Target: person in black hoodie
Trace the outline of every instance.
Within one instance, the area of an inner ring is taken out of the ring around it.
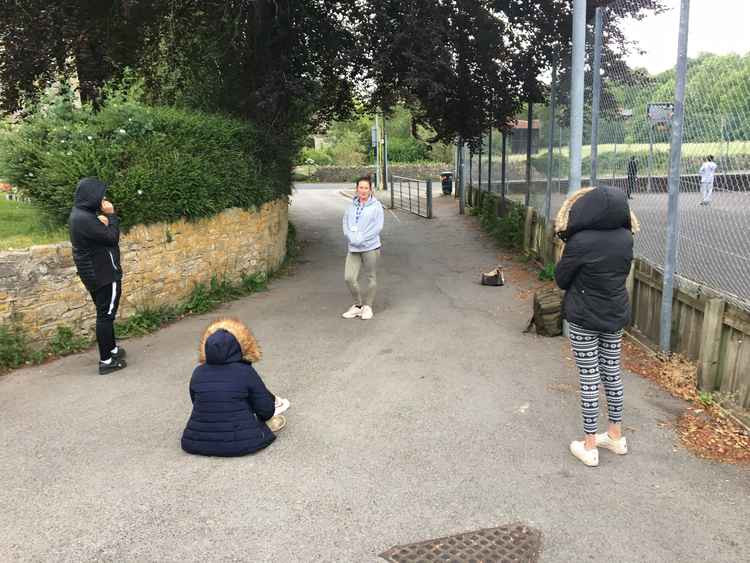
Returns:
[[[624,328],[630,321],[630,305],[626,285],[633,257],[633,233],[639,230],[637,218],[631,213],[625,194],[618,190],[604,187],[581,189],[566,200],[557,216],[556,225],[557,234],[566,244],[555,272],[557,286],[566,291],[563,303],[563,316],[568,322],[571,345],[580,376],[581,404],[585,436],[583,441],[573,441],[570,445],[571,453],[588,466],[598,466],[598,447],[603,447],[619,454],[627,454],[627,442],[621,431],[623,408],[623,388],[620,371],[621,342]],[[599,381],[605,386],[609,418],[608,432],[597,434]]]
[[[238,319],[229,318],[215,320],[206,328],[201,338],[199,350],[199,364],[193,372],[189,386],[189,393],[193,406],[191,414],[181,439],[181,446],[185,452],[198,455],[231,457],[245,455],[256,452],[270,445],[276,438],[275,434],[286,425],[285,417],[281,415],[289,406],[289,401],[273,395],[267,388],[252,364],[260,360],[261,351],[251,331]]]
[[[123,275],[120,263],[119,240],[120,235],[118,218],[111,203],[105,199],[106,185],[97,178],[87,177],[79,181],[75,193],[74,205],[69,218],[70,236],[74,259],[79,277],[91,296],[96,308],[96,336],[100,355],[99,374],[106,374],[122,369],[126,366],[124,349],[116,345],[114,325],[122,290],[121,283]]]

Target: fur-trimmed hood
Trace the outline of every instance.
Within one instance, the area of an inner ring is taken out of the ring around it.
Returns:
[[[259,361],[262,355],[259,345],[249,328],[236,318],[225,318],[212,321],[205,330],[201,338],[199,352],[199,360],[200,364],[211,363],[230,363],[236,361],[243,361],[251,363]]]
[[[625,196],[620,190],[607,187],[590,187],[581,189],[567,198],[557,214],[555,226],[556,233],[562,240],[566,240],[577,232],[590,229],[595,230],[608,230],[620,228],[627,228],[634,234],[640,231],[640,224],[636,216],[630,209]]]

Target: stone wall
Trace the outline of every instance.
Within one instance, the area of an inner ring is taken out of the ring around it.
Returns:
[[[244,274],[273,271],[279,267],[285,258],[288,223],[288,206],[286,200],[277,200],[263,205],[258,211],[229,209],[211,218],[134,227],[120,239],[121,261],[124,273],[123,294],[118,318],[126,318],[142,306],[178,303],[189,294],[196,283],[208,281],[215,275],[237,281]],[[96,314],[90,298],[77,276],[68,242],[34,247],[27,250],[0,252],[0,323],[5,323],[15,314],[20,314],[21,322],[34,340],[43,340],[55,332],[58,326],[74,327],[80,333],[92,335]]]

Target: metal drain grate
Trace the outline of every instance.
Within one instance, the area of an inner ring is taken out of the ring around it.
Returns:
[[[540,531],[529,527],[521,523],[517,523],[495,528],[484,529],[407,545],[393,547],[380,555],[383,559],[396,563],[436,562],[445,563],[482,563],[493,562],[533,563],[538,561],[541,552],[542,536]]]

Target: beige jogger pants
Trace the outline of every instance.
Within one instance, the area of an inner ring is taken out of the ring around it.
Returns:
[[[375,296],[377,284],[376,277],[377,264],[380,254],[380,248],[375,250],[364,252],[349,252],[346,259],[345,268],[345,280],[354,299],[354,303],[360,305],[367,305],[372,307]],[[366,283],[363,294],[361,291],[358,281],[360,273],[363,269]]]

